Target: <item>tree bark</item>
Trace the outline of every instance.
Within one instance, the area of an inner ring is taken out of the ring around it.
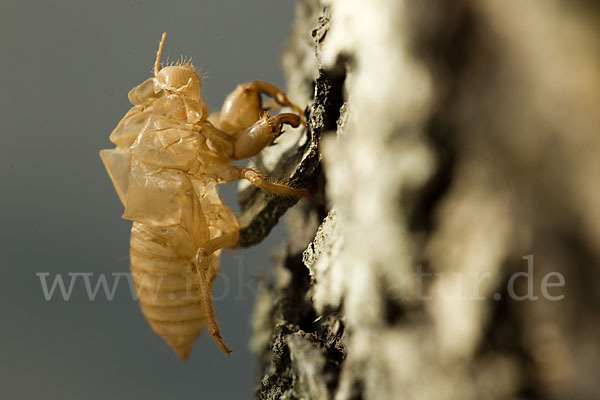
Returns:
[[[520,1],[300,0],[295,23],[284,57],[291,98],[307,103],[308,128],[286,136],[255,163],[279,178],[315,188],[316,195],[295,205],[287,214],[288,239],[277,264],[275,282],[262,286],[256,305],[252,348],[261,361],[262,377],[255,394],[260,399],[416,399],[595,398],[600,389],[597,373],[600,363],[599,341],[600,173],[600,8],[595,1],[538,0]],[[243,245],[259,242],[294,201],[276,198],[245,188],[242,197]]]

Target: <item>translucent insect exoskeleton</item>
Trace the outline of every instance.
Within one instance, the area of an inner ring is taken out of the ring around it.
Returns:
[[[257,154],[278,136],[284,123],[295,127],[302,123],[301,109],[290,101],[284,92],[269,83],[257,81],[239,85],[226,99],[219,114],[211,116],[212,123],[208,121],[208,111],[201,96],[201,78],[190,62],[182,62],[160,68],[160,57],[167,34],[163,34],[154,66],[154,75],[130,91],[128,97],[133,105],[110,135],[110,140],[117,147],[100,151],[100,155],[124,208],[123,218],[133,221],[130,244],[130,260],[132,275],[142,312],[152,327],[182,359],[186,359],[198,334],[206,326],[221,350],[230,353],[222,340],[213,311],[211,287],[218,268],[220,249],[236,246],[239,228],[235,215],[219,198],[217,184],[245,179],[253,185],[279,194],[300,197],[308,195],[308,190],[270,182],[254,170],[231,165],[232,161],[247,158]],[[270,96],[278,105],[292,108],[295,112],[268,116],[260,95]]]

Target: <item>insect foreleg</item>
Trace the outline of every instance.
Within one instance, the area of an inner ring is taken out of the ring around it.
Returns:
[[[214,308],[212,300],[211,289],[206,273],[208,266],[208,260],[211,254],[220,249],[227,247],[233,247],[237,243],[238,237],[238,232],[236,231],[233,233],[229,233],[210,240],[202,246],[198,248],[195,258],[195,264],[200,283],[200,294],[203,311],[207,319],[208,329],[210,333],[221,350],[226,354],[230,354],[231,350],[226,346],[222,339],[218,325],[214,315]]]
[[[283,124],[288,124],[294,127],[298,126],[300,122],[300,118],[297,114],[287,113],[283,113],[270,118],[265,113],[262,118],[241,133],[236,140],[234,150],[234,155],[235,159],[242,159],[251,157],[259,153],[265,147],[272,143],[275,138],[279,135]]]
[[[295,111],[301,116],[303,115],[304,111],[298,106],[292,102],[282,90],[271,84],[267,82],[261,81],[253,81],[245,85],[251,90],[263,94],[265,94],[273,98],[278,104],[282,106],[286,106],[291,108]],[[306,124],[304,120],[302,120],[302,124]]]
[[[234,91],[228,95],[223,104],[220,114],[211,116],[211,122],[215,123],[217,127],[237,137],[240,132],[254,124],[268,108],[273,108],[273,104],[267,107],[263,106],[261,95],[266,95],[272,98],[276,103],[280,107],[286,106],[291,108],[300,115],[299,123],[306,124],[306,122],[302,116],[304,111],[298,106],[291,102],[285,93],[280,89],[269,83],[261,81],[254,81],[247,83],[238,85]]]

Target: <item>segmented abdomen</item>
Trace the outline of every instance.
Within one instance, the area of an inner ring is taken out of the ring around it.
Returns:
[[[181,359],[186,359],[198,334],[205,324],[205,317],[200,301],[198,276],[193,261],[196,247],[184,228],[176,226],[165,228],[134,222],[131,230],[130,253],[131,272],[136,291],[143,314],[155,332],[163,338]],[[212,281],[218,267],[218,254],[213,254],[210,259],[207,277]]]

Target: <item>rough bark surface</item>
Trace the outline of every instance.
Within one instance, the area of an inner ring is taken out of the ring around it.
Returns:
[[[284,58],[292,98],[308,103],[308,128],[287,135],[255,163],[279,178],[315,187],[316,195],[293,206],[286,219],[289,239],[279,257],[275,282],[262,286],[256,306],[252,347],[263,365],[255,396],[262,399],[416,399],[595,398],[600,390],[597,372],[600,365],[599,336],[600,184],[600,8],[595,1],[530,0],[495,1],[302,0],[298,3],[296,22]],[[244,188],[243,243],[248,245],[259,241],[294,202]]]

